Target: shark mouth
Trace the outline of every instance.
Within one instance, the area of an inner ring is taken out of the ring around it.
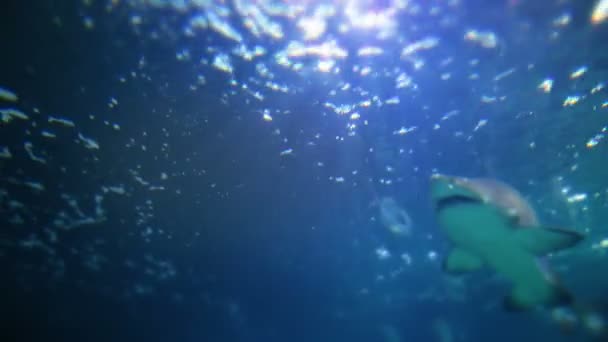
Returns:
[[[463,205],[479,204],[484,202],[480,199],[474,198],[469,196],[459,195],[452,195],[454,196],[445,197],[438,200],[435,205],[435,209],[438,213],[445,209]]]

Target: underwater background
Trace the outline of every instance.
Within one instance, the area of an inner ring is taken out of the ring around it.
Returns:
[[[608,1],[566,0],[234,0],[141,0],[7,1],[0,8],[0,269],[0,340],[5,341],[492,341],[604,341],[608,306],[608,129],[608,25]],[[499,179],[520,190],[546,224],[574,229],[587,235],[581,244],[548,258],[559,279],[593,314],[595,331],[582,315],[565,321],[549,310],[515,313],[503,311],[502,302],[510,285],[488,270],[456,277],[444,273],[441,266],[450,246],[436,222],[429,194],[429,177],[435,172]],[[402,231],[387,223],[386,213],[404,220]]]

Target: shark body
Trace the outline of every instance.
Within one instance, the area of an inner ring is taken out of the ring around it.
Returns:
[[[573,246],[584,238],[581,234],[571,230],[541,226],[536,214],[530,205],[515,189],[500,181],[489,179],[473,179],[435,174],[431,179],[431,194],[438,222],[453,247],[444,263],[444,269],[451,273],[458,273],[474,271],[483,267],[489,268],[500,274],[512,284],[512,292],[504,299],[504,307],[509,310],[524,310],[539,306],[550,306],[566,304],[571,301],[571,296],[557,282],[542,257],[549,253]]]

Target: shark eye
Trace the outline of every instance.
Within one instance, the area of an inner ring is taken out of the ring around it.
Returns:
[[[482,203],[482,200],[477,198],[461,195],[456,195],[452,196],[446,197],[437,201],[434,209],[438,212],[451,207],[460,206],[458,205],[477,204]]]

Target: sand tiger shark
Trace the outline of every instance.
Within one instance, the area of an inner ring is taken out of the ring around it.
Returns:
[[[534,210],[518,191],[506,184],[493,179],[477,178],[473,179],[436,174],[431,177],[431,195],[439,225],[453,246],[443,265],[445,271],[452,273],[460,273],[473,271],[486,267],[500,274],[512,284],[513,288],[503,303],[507,310],[522,310],[538,307],[550,307],[569,304],[572,300],[568,292],[560,286],[549,270],[542,256],[573,246],[583,239],[583,235],[575,231],[541,225]]]

